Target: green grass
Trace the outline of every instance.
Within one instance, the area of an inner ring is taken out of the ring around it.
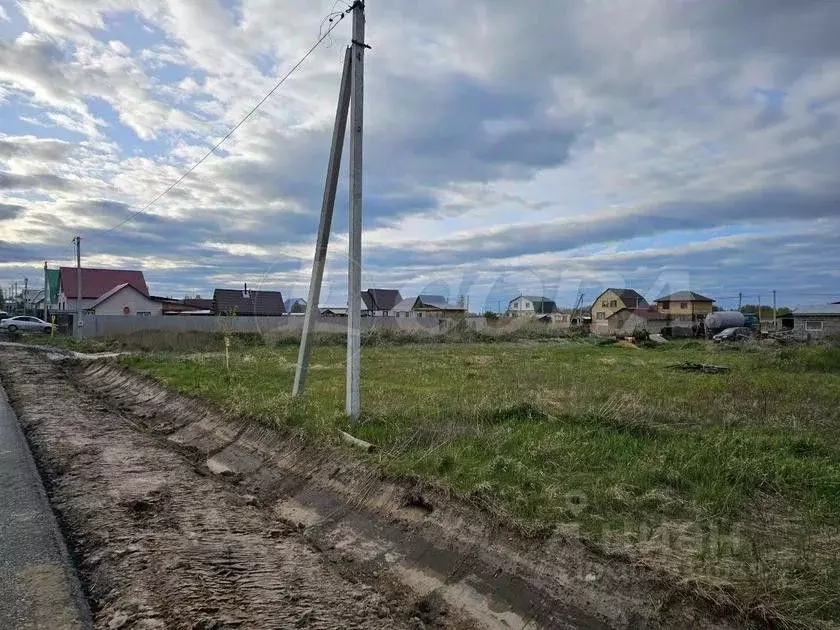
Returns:
[[[379,446],[381,463],[390,473],[422,476],[454,490],[534,535],[560,530],[665,567],[681,575],[733,589],[744,601],[809,624],[822,620],[840,620],[840,439],[840,349],[825,347],[771,349],[713,346],[693,341],[640,350],[587,343],[534,341],[518,343],[375,345],[363,348],[363,419],[352,433]],[[344,428],[344,349],[337,346],[319,347],[313,353],[307,396],[301,402],[290,399],[297,350],[294,346],[256,347],[242,343],[233,347],[229,374],[222,353],[162,354],[125,358],[128,364],[190,394],[207,398],[229,411],[265,422],[294,425],[314,436]],[[667,368],[684,360],[729,365],[729,374],[697,374]]]

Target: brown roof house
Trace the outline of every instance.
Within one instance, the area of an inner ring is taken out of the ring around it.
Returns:
[[[602,334],[613,334],[610,328],[609,318],[623,309],[646,309],[650,306],[643,296],[633,289],[609,288],[596,298],[591,308],[591,322],[592,332]]]
[[[101,269],[87,268],[81,268],[81,305],[83,310],[87,310],[104,295],[116,287],[126,283],[148,298],[149,292],[143,273],[136,270]],[[77,269],[73,267],[60,267],[59,272],[59,285],[58,304],[59,310],[72,312],[76,311],[77,291]]]
[[[664,296],[656,300],[657,309],[661,313],[667,315],[670,319],[694,321],[704,319],[707,315],[713,311],[714,300],[692,291],[679,291],[668,295]]]
[[[284,302],[281,293],[276,291],[249,290],[246,283],[242,289],[218,289],[214,290],[213,307],[214,313],[222,315],[253,316],[279,316],[286,313]]]
[[[364,314],[372,316],[390,316],[394,315],[394,309],[402,300],[402,296],[398,290],[388,289],[369,289],[361,293]]]

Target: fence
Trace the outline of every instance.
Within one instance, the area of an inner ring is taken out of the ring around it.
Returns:
[[[304,316],[251,317],[241,316],[229,318],[210,316],[126,316],[86,315],[83,321],[83,338],[90,338],[106,336],[126,335],[142,331],[156,331],[177,333],[192,332],[226,332],[243,333],[250,332],[265,333],[274,332],[300,334],[304,321]],[[397,330],[406,332],[423,331],[433,334],[447,331],[460,320],[449,318],[421,318],[363,317],[362,322],[362,331],[367,332],[374,329],[387,330]],[[337,317],[320,317],[315,322],[315,333],[347,333],[347,318]],[[469,328],[484,329],[487,323],[482,316],[465,319]]]

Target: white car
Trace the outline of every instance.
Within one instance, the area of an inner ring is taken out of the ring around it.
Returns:
[[[4,330],[9,332],[24,331],[35,331],[51,333],[54,325],[33,316],[17,316],[4,319],[0,322],[0,330]]]

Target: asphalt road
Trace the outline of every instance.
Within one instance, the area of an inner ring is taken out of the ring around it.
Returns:
[[[65,544],[47,499],[42,482],[17,418],[0,385],[0,628],[12,630],[61,629],[76,630],[90,627],[90,613],[68,558]]]

